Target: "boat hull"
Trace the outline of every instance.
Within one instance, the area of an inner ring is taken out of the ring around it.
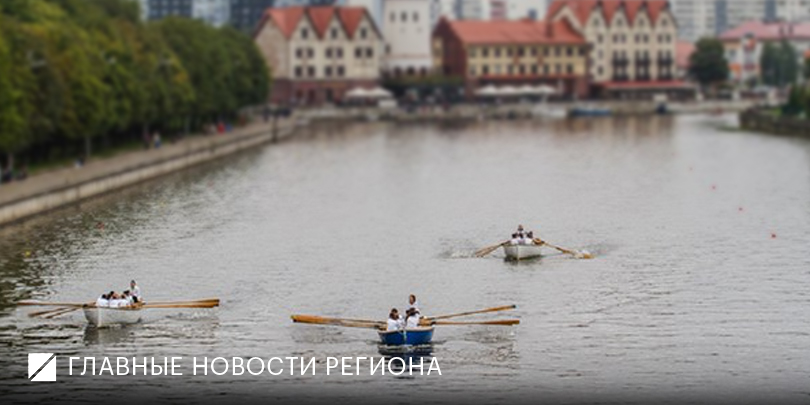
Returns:
[[[132,308],[111,308],[85,307],[83,310],[88,323],[99,328],[120,325],[124,325],[136,323],[141,320],[141,310]]]
[[[434,327],[422,327],[396,331],[379,331],[378,333],[382,344],[393,346],[398,346],[407,345],[411,346],[422,345],[431,343],[434,331]]]
[[[540,245],[536,245],[532,244],[531,245],[525,244],[527,245],[505,245],[503,246],[507,259],[512,260],[522,260],[534,258],[542,256],[542,249]]]

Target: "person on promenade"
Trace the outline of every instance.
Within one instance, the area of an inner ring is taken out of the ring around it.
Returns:
[[[162,143],[160,134],[156,131],[153,137],[154,148],[156,149],[160,149]]]
[[[403,329],[403,321],[398,312],[397,308],[392,308],[389,314],[389,317],[387,321],[387,331],[395,331]]]

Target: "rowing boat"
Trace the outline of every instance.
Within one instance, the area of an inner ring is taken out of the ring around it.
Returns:
[[[99,328],[120,325],[133,324],[141,321],[142,312],[141,308],[132,307],[128,308],[113,308],[89,306],[84,306],[83,311],[88,323]]]
[[[419,327],[402,330],[390,331],[379,331],[378,333],[382,344],[390,346],[400,346],[405,345],[412,346],[428,344],[431,342],[433,336],[434,328],[432,327]]]
[[[503,246],[507,259],[512,260],[522,260],[539,257],[542,255],[542,249],[541,245],[531,244],[516,244],[518,245],[505,244]]]

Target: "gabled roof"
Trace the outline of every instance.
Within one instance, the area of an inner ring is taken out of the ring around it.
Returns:
[[[256,33],[258,33],[268,21],[273,23],[282,33],[285,37],[289,39],[302,19],[307,18],[314,28],[316,35],[320,38],[324,38],[329,25],[333,18],[337,18],[340,24],[349,38],[353,38],[364,17],[368,17],[375,32],[379,35],[379,32],[364,7],[306,6],[295,6],[297,7],[271,8],[266,10],[260,23],[257,28]]]
[[[584,25],[593,11],[601,11],[603,18],[609,23],[617,12],[624,12],[630,25],[634,22],[636,16],[642,9],[646,9],[651,21],[655,22],[658,18],[663,10],[668,9],[670,3],[666,0],[554,0],[549,7],[548,15],[552,17],[565,8],[570,9],[579,22]]]
[[[537,44],[548,43],[571,44],[586,44],[585,38],[574,30],[568,21],[563,20],[554,22],[536,21],[526,19],[522,20],[492,20],[488,21],[474,20],[455,20],[451,21],[443,18],[441,24],[446,24],[456,37],[465,44]]]

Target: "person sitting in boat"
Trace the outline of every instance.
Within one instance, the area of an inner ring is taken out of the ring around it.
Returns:
[[[117,293],[113,293],[109,303],[109,307],[112,308],[117,308],[126,307],[129,305],[127,300],[123,298],[123,296]]]
[[[126,301],[128,307],[129,306],[133,305],[133,297],[130,292],[129,290],[125,290],[122,295],[122,299]]]
[[[516,235],[517,233],[518,238],[523,238],[524,236],[524,228],[521,223],[517,229]]]
[[[140,289],[135,280],[131,280],[130,284],[130,288],[131,292],[130,293],[132,297],[133,303],[137,303],[142,302],[142,298]]]
[[[393,308],[389,313],[389,317],[387,321],[387,331],[392,331],[401,330],[403,327],[403,321],[399,314],[397,309]]]
[[[109,305],[109,301],[107,293],[103,294],[97,299],[96,303],[96,307],[108,307]]]
[[[529,245],[533,245],[534,243],[533,231],[528,231],[523,239],[523,244]]]
[[[412,309],[416,309],[418,312],[418,305],[416,296],[414,294],[410,294],[409,297],[408,304],[406,307],[406,313]]]
[[[520,244],[521,240],[521,239],[518,235],[518,233],[513,233],[511,238],[509,242],[510,245],[516,245]]]
[[[410,308],[406,313],[405,325],[406,329],[410,329],[419,327],[420,314],[419,310],[415,308]]]

